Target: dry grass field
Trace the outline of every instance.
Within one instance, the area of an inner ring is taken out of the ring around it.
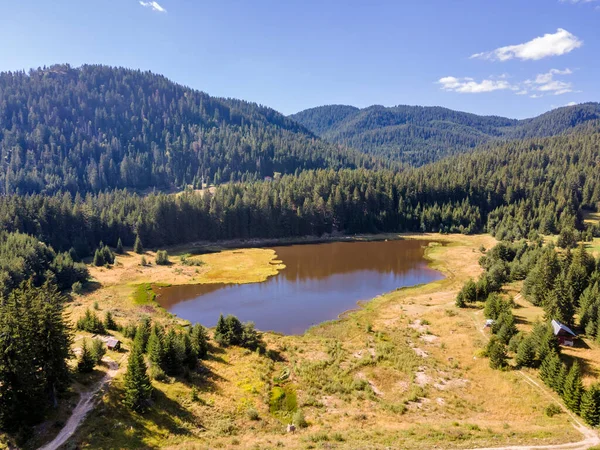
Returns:
[[[444,273],[447,278],[425,285],[400,289],[378,297],[339,320],[323,323],[298,336],[264,335],[271,357],[239,348],[214,348],[202,371],[183,378],[154,381],[155,393],[151,410],[143,415],[131,413],[121,405],[123,382],[121,373],[71,441],[80,448],[278,448],[401,449],[468,448],[525,444],[556,444],[580,439],[564,413],[548,418],[543,411],[552,401],[543,392],[527,383],[517,372],[491,370],[487,360],[479,356],[487,337],[482,327],[484,320],[481,308],[456,309],[454,298],[465,280],[479,276],[480,247],[491,248],[496,242],[491,236],[435,235],[415,234],[401,238],[436,240],[425,251],[432,267]],[[139,267],[139,255],[118,256],[116,268],[91,270],[98,289],[77,297],[69,307],[72,319],[97,304],[99,315],[110,309],[122,325],[146,315],[175,327],[183,324],[140,293],[138,286],[153,283],[256,282],[276,273],[282,267],[272,250],[248,249],[194,256],[204,263],[200,266],[182,266],[177,255],[171,256],[172,266]],[[274,398],[284,395],[288,409],[301,409],[309,425],[293,434],[285,433],[285,427],[293,415],[284,408],[274,408]],[[515,313],[525,330],[540,312],[520,299]],[[593,367],[599,350],[595,344],[588,349],[573,349]],[[289,379],[280,382],[276,377],[289,370]],[[514,284],[509,289],[515,296],[521,287]]]

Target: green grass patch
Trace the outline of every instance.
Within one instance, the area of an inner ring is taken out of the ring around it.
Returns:
[[[289,386],[282,387],[278,386],[274,386],[271,391],[269,399],[269,405],[270,413],[282,420],[289,420],[292,415],[297,409],[297,397],[295,391]]]
[[[143,283],[138,285],[133,293],[133,297],[135,304],[141,305],[145,305],[150,304],[154,302],[156,297],[156,293],[154,292],[150,283]]]

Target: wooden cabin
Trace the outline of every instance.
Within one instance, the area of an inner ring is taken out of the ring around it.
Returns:
[[[118,351],[120,348],[121,342],[118,340],[114,338],[110,338],[106,340],[107,349],[108,348],[109,350]]]
[[[571,348],[574,344],[574,340],[577,336],[570,328],[556,320],[552,320],[551,324],[553,328],[554,334],[558,340],[560,345],[571,346]]]

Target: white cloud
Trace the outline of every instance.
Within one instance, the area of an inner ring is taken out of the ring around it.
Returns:
[[[578,104],[577,102],[571,101],[572,102],[568,102],[565,106],[574,106]]]
[[[145,7],[148,7],[155,11],[163,13],[167,13],[167,10],[160,5],[160,4],[155,1],[152,1],[146,2],[139,0],[139,4]]]
[[[553,69],[546,73],[538,74],[534,80],[526,80],[524,83],[529,89],[544,93],[556,95],[561,95],[567,93],[573,92],[573,83],[555,79],[555,76],[559,75],[570,75],[574,72],[568,68],[563,70]],[[544,94],[539,94],[537,95],[541,96]]]
[[[506,81],[502,79],[501,80],[485,79],[480,82],[475,81],[474,79],[469,77],[459,78],[448,76],[449,77],[444,77],[438,80],[444,90],[462,93],[479,93],[490,92],[500,90],[512,89],[512,86]]]
[[[562,55],[582,46],[583,42],[578,38],[566,30],[559,28],[555,34],[546,34],[540,37],[537,37],[525,43],[501,47],[492,51],[477,53],[472,55],[471,58],[479,58],[483,59],[505,61],[515,58],[523,60],[538,60],[546,57]]]
[[[468,77],[457,78],[452,76],[444,77],[438,80],[436,84],[440,84],[443,90],[460,93],[480,93],[491,92],[501,90],[511,90],[517,95],[528,95],[532,98],[539,98],[545,95],[560,95],[578,91],[574,91],[572,83],[556,78],[573,74],[572,69],[566,68],[562,70],[552,69],[547,72],[536,75],[535,78],[517,82],[512,82],[507,81],[508,75],[502,75],[498,77],[491,76],[478,82],[474,78]]]

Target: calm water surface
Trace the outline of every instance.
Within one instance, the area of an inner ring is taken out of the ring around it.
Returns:
[[[429,242],[407,240],[405,241],[345,242],[277,247],[272,248],[287,267],[276,275],[261,283],[241,284],[213,284],[174,286],[157,289],[159,303],[169,311],[184,319],[210,327],[215,325],[220,314],[233,314],[243,321],[254,321],[258,329],[278,331],[287,334],[297,334],[320,322],[337,318],[342,312],[356,307],[358,301],[371,299],[378,295],[398,288],[431,282],[442,278],[442,274],[427,267],[424,257],[424,248]]]

